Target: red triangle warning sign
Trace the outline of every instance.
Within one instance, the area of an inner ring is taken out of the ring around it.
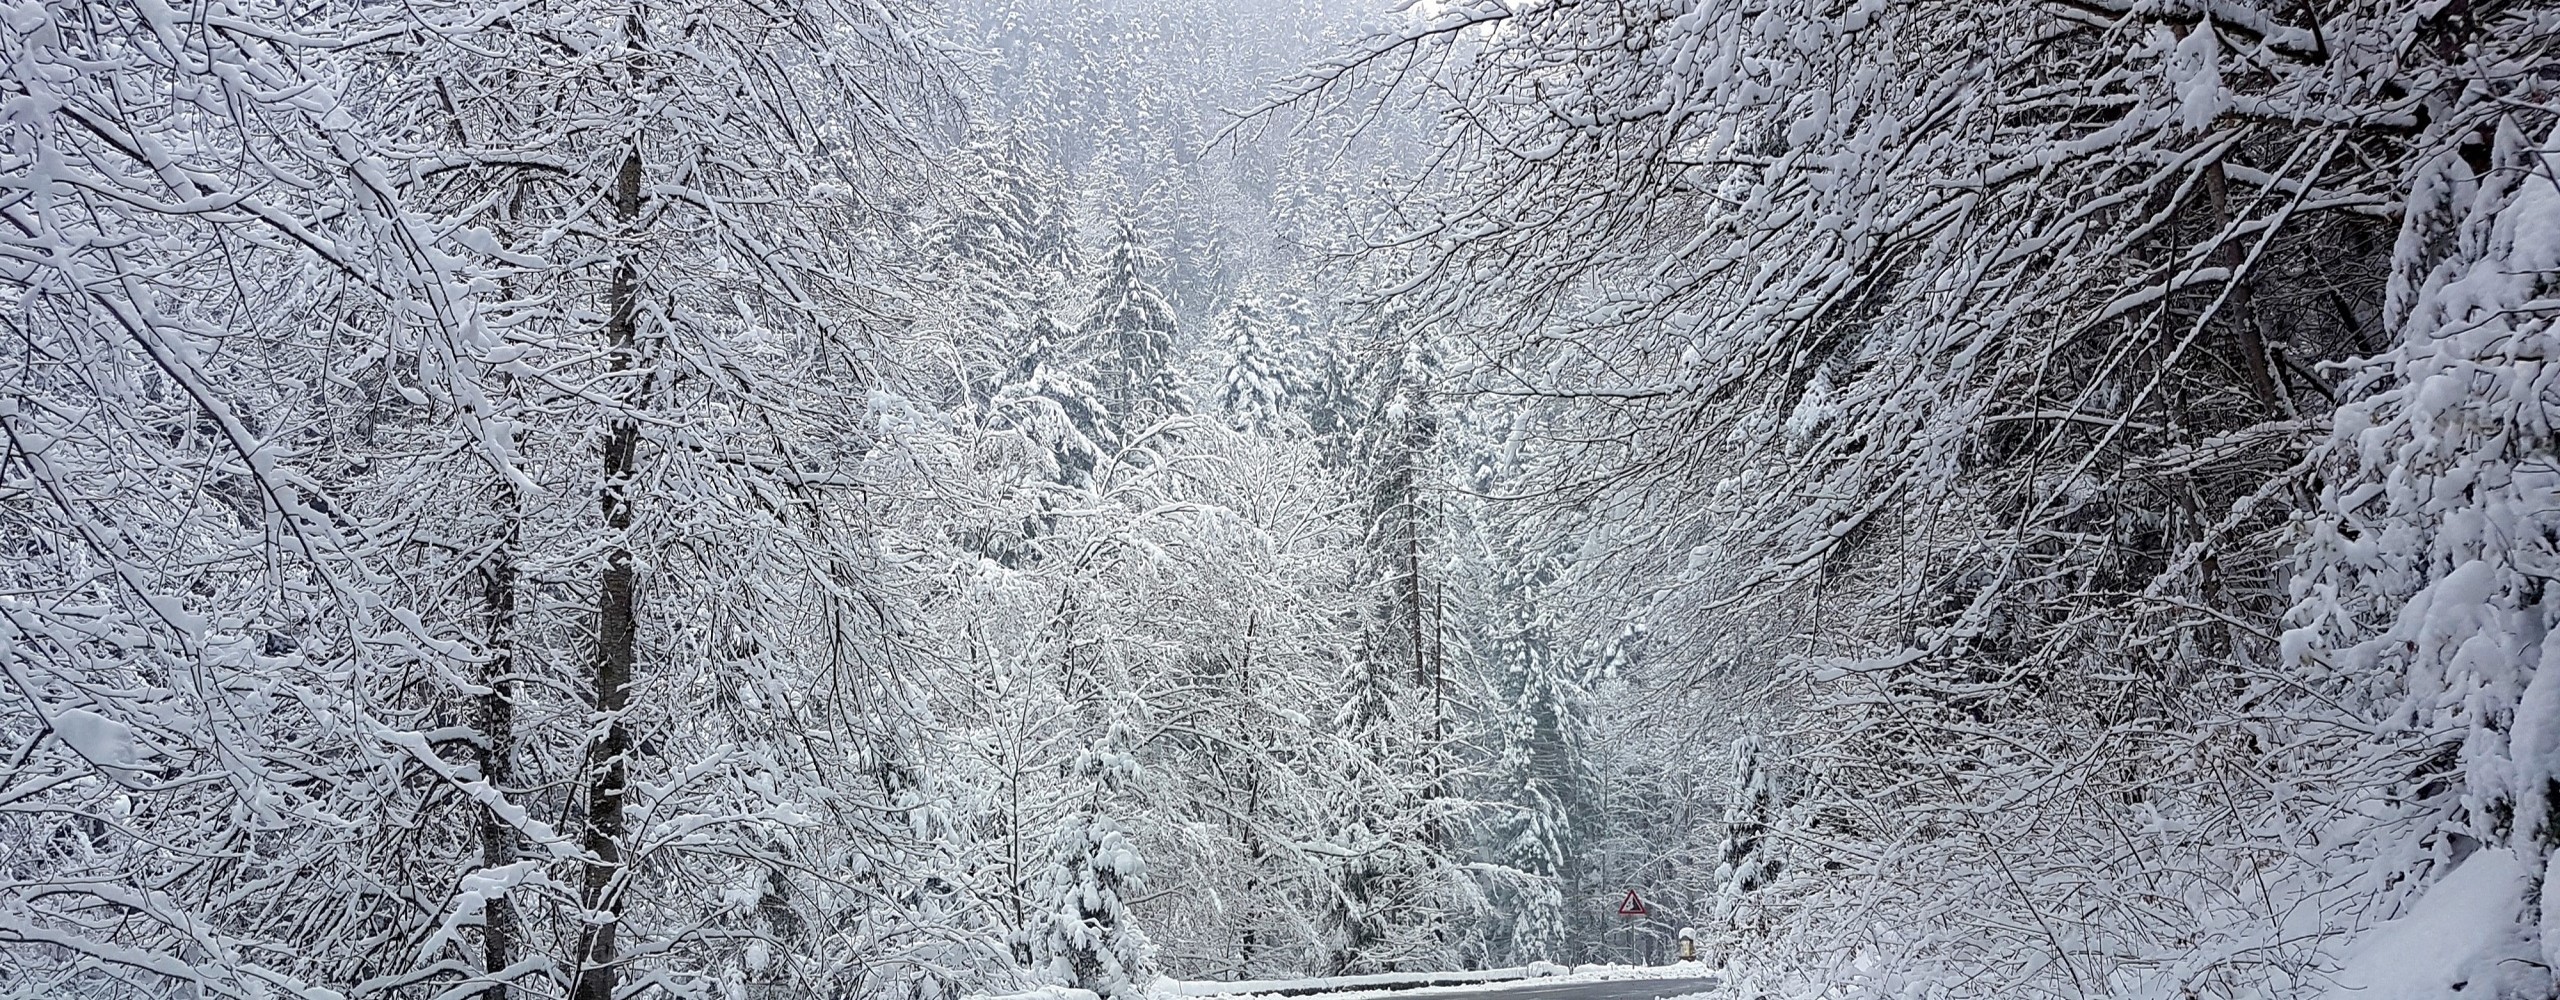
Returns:
[[[1649,911],[1634,889],[1629,889],[1620,903],[1617,911],[1620,916],[1634,917],[1648,915]]]

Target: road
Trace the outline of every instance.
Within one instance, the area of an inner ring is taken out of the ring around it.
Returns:
[[[1447,988],[1427,991],[1432,1000],[1654,1000],[1712,990],[1720,981],[1716,976],[1682,979],[1648,979],[1546,984],[1516,982],[1493,984],[1461,991]]]

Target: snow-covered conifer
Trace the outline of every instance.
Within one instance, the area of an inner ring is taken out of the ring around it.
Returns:
[[[1114,816],[1115,800],[1138,775],[1138,765],[1131,753],[1134,736],[1126,723],[1114,722],[1098,742],[1072,762],[1068,778],[1089,787],[1084,797],[1059,823],[1050,844],[1047,890],[1050,905],[1045,924],[1031,928],[1034,955],[1048,963],[1048,972],[1065,983],[1090,990],[1112,1000],[1136,1000],[1147,995],[1154,980],[1151,943],[1128,909],[1128,897],[1146,888],[1146,866],[1131,836]]]
[[[1303,349],[1295,342],[1302,332],[1288,325],[1288,317],[1255,295],[1240,295],[1220,313],[1214,334],[1222,359],[1213,399],[1219,408],[1242,427],[1265,435],[1287,431],[1308,386],[1299,358]]]
[[[1132,430],[1189,409],[1173,369],[1177,340],[1177,323],[1172,307],[1147,277],[1150,257],[1134,223],[1124,218],[1114,222],[1092,303],[1078,332],[1092,355],[1116,419]]]

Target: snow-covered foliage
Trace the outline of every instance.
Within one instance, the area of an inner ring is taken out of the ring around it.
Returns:
[[[1404,305],[1444,326],[1443,392],[1469,395],[1566,459],[1526,465],[1475,491],[1539,509],[1583,551],[1554,600],[1617,609],[1579,624],[1586,643],[1639,627],[1648,638],[1621,674],[1657,699],[1617,724],[1683,730],[1693,774],[1727,778],[1710,747],[1757,736],[1779,800],[1743,766],[1725,841],[1766,820],[1755,853],[1775,876],[1711,931],[1741,934],[1759,988],[1812,995],[2291,995],[2320,990],[2358,939],[2479,850],[2518,851],[2517,920],[2534,927],[2552,838],[2543,576],[2553,511],[2542,338],[2550,322],[2549,181],[2560,16],[2542,4],[1699,3],[1436,4],[1313,71],[1273,111],[1390,107],[1384,88],[1436,114],[1439,183],[1401,200],[1372,243],[1412,254]],[[2501,980],[2500,991],[2551,993],[2545,962]],[[1687,884],[1705,889],[1722,860],[1698,850]]]
[[[1152,946],[1127,907],[1127,895],[1146,889],[1146,866],[1124,828],[1110,815],[1113,799],[1135,778],[1140,768],[1131,753],[1132,732],[1125,723],[1108,724],[1100,742],[1075,758],[1065,778],[1088,787],[1083,799],[1061,820],[1050,845],[1045,879],[1046,921],[1026,928],[1035,961],[1046,962],[1051,975],[1112,1000],[1144,997],[1152,980]]]
[[[1776,814],[1777,798],[1757,735],[1736,738],[1733,749],[1735,785],[1727,801],[1724,820],[1725,838],[1715,872],[1716,892],[1713,915],[1731,926],[1741,926],[1737,915],[1747,897],[1767,885],[1781,871],[1768,839]]]
[[[1214,402],[1232,421],[1247,429],[1266,434],[1284,433],[1304,423],[1299,411],[1317,390],[1306,362],[1305,330],[1292,321],[1295,310],[1266,303],[1258,295],[1239,294],[1218,317],[1213,346],[1221,352]]]
[[[2413,734],[2427,757],[2409,778],[2414,805],[2445,838],[2429,845],[2432,863],[2449,866],[2480,843],[2504,845],[2522,859],[2525,884],[2542,883],[2560,834],[2560,649],[2546,641],[2560,614],[2551,585],[2560,563],[2560,384],[2547,360],[2560,342],[2560,149],[2549,130],[2527,135],[2511,117],[2486,122],[2474,161],[2452,150],[2418,163],[2387,311],[2400,332],[2396,346],[2361,367],[2321,454],[2326,474],[2303,547],[2305,568],[2294,584],[2296,630],[2286,633],[2287,665],[2371,709],[2386,726]]]
[[[20,4],[7,15],[10,319],[6,538],[5,865],[0,931],[9,996],[316,996],[399,990],[600,996],[642,987],[693,997],[824,982],[872,993],[933,988],[918,959],[965,974],[948,922],[903,899],[932,881],[931,851],[908,832],[933,783],[912,769],[918,734],[876,617],[879,573],[861,538],[866,413],[890,386],[881,313],[902,281],[882,225],[884,206],[916,195],[920,150],[955,113],[907,11],[893,5],[552,5],[535,12],[459,2],[358,9],[256,4]],[[813,110],[774,98],[814,87],[867,87],[872,106]]]
[[[1585,961],[1667,960],[1684,924],[1749,994],[1849,1000],[2018,996],[2323,1000],[2551,1000],[2560,952],[2560,592],[2560,10],[2506,0],[2033,0],[1901,5],[1873,0],[985,1],[423,0],[393,5],[17,0],[0,15],[0,616],[0,998],[935,998],[1018,990],[1127,1000],[1208,980],[1550,971]]]

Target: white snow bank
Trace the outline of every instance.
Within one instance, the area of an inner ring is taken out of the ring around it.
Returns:
[[[1279,995],[1309,994],[1372,989],[1416,988],[1433,985],[1452,985],[1525,979],[1544,974],[1529,967],[1513,967],[1499,969],[1424,973],[1406,972],[1283,980],[1229,981],[1162,981],[1156,987],[1156,994],[1181,997]],[[1551,970],[1559,967],[1540,963]]]
[[[1249,1000],[1266,997],[1311,997],[1315,1000],[1394,1000],[1398,998],[1428,998],[1450,993],[1474,994],[1488,988],[1585,982],[1656,979],[1679,980],[1714,976],[1715,969],[1693,962],[1663,966],[1581,965],[1568,970],[1556,964],[1541,962],[1526,967],[1437,973],[1392,973],[1358,976],[1234,982],[1162,980],[1153,989],[1159,997],[1218,997],[1224,1000]]]
[[[2476,852],[2427,890],[2407,914],[2366,931],[2346,945],[2343,964],[2324,1000],[2472,1000],[2511,994],[2510,990],[2495,988],[2501,975],[2518,975],[2534,967],[2510,960],[2537,961],[2524,938],[2522,920],[2526,870],[2511,850],[2485,849]]]
[[[1680,980],[1715,976],[1714,968],[1689,961],[1666,966],[1583,965],[1570,968],[1541,961],[1524,967],[1442,972],[1407,972],[1281,980],[1231,981],[1180,981],[1163,977],[1150,986],[1150,995],[1168,1000],[1209,996],[1223,1000],[1248,1000],[1308,997],[1314,1000],[1393,1000],[1397,998],[1428,998],[1449,993],[1472,993],[1485,989],[1519,985],[1651,979]],[[1089,991],[1053,986],[1020,993],[972,996],[972,1000],[1099,1000]]]
[[[1607,981],[1657,979],[1688,979],[1716,975],[1719,968],[1696,961],[1682,961],[1664,965],[1631,965],[1591,964],[1575,966],[1568,977],[1574,981]]]
[[[1089,990],[1060,986],[1046,986],[1030,991],[1017,993],[985,996],[978,1000],[1100,1000],[1099,995]]]

